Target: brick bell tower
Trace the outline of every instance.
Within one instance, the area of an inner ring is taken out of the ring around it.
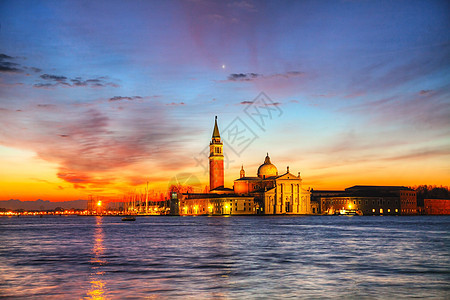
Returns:
[[[215,118],[215,123],[211,142],[210,143],[209,170],[210,172],[210,190],[220,187],[224,187],[224,163],[223,148],[223,144],[221,140],[217,123],[217,115]]]

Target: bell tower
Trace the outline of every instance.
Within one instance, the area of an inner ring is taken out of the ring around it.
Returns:
[[[223,148],[223,144],[221,140],[217,123],[217,115],[215,118],[215,123],[211,142],[210,143],[210,154],[209,158],[210,178],[210,190],[220,187],[224,187],[224,163]]]

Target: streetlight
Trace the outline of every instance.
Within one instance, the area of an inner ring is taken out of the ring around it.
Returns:
[[[101,208],[102,204],[102,201],[99,200],[97,203],[97,209],[98,207],[97,212],[97,213],[101,213],[102,211],[102,206]]]

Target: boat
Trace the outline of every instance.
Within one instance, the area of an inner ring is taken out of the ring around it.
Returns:
[[[336,215],[341,215],[354,216],[359,215],[357,216],[362,216],[363,214],[361,210],[347,209],[349,210],[342,209],[338,211],[336,209],[335,214]]]
[[[137,219],[133,216],[126,216],[122,218],[122,221],[134,221]]]

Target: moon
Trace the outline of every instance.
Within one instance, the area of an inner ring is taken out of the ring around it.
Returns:
[[[221,67],[223,68],[221,69],[223,69],[227,68],[226,67],[225,63],[224,65],[223,63]]]

